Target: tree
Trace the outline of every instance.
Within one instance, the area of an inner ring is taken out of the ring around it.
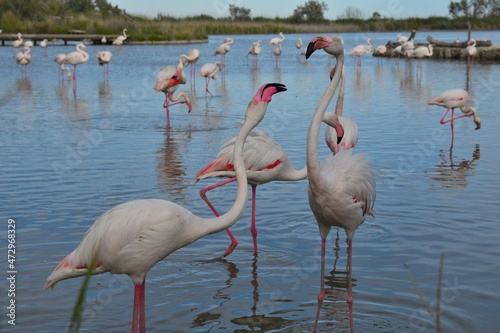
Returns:
[[[381,18],[381,14],[378,12],[373,12],[372,17],[374,19],[379,19]]]
[[[251,19],[251,15],[250,17],[251,10],[244,7],[237,7],[237,6],[233,4],[229,4],[229,8],[230,16],[233,21],[250,21]]]
[[[343,14],[339,15],[338,19],[356,19],[360,20],[364,18],[364,14],[362,10],[358,8],[350,6],[347,6]]]
[[[308,0],[304,5],[300,5],[295,9],[290,19],[294,22],[308,22],[306,23],[320,22],[325,20],[324,13],[328,8],[327,4],[325,2],[321,2],[314,0]]]
[[[461,16],[477,18],[484,17],[488,12],[493,13],[499,2],[495,0],[470,0],[472,1],[464,0],[459,1],[451,1],[448,7],[450,15],[454,18],[460,17]]]

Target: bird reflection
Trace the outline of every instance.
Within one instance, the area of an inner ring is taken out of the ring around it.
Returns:
[[[336,320],[337,324],[340,322],[345,322],[345,312],[344,303],[346,298],[345,293],[352,293],[352,289],[356,280],[355,278],[350,279],[348,275],[352,271],[348,266],[347,261],[345,269],[337,267],[340,256],[340,242],[339,229],[336,229],[335,247],[334,250],[335,258],[333,268],[328,276],[326,274],[324,278],[325,279],[324,284],[330,288],[325,288],[325,297],[330,298],[332,302],[328,303],[333,307],[336,307],[329,313],[340,315],[344,318]],[[347,303],[348,305],[348,313],[350,329],[350,332],[354,332],[353,316],[352,311],[352,304]],[[352,285],[349,284],[351,280]]]
[[[233,286],[232,280],[238,276],[239,270],[235,264],[224,260],[223,262],[226,264],[226,269],[228,273],[228,279],[224,282],[224,286],[217,291],[213,298],[216,300],[223,300],[220,305],[221,305],[230,299],[230,295],[226,292]],[[191,327],[201,327],[218,320],[222,315],[219,313],[215,313],[207,311],[197,315],[193,321]]]
[[[433,186],[437,185],[446,188],[464,189],[467,185],[467,177],[474,175],[473,171],[475,168],[480,157],[480,147],[477,143],[472,153],[472,157],[467,160],[462,158],[459,162],[455,162],[457,158],[453,156],[453,149],[447,150],[441,150],[439,155],[442,161],[439,165],[425,170],[426,174],[433,183]]]
[[[157,175],[160,187],[165,189],[169,196],[170,200],[185,200],[184,191],[186,188],[184,181],[186,174],[185,167],[182,158],[183,154],[179,151],[181,147],[186,146],[191,139],[191,130],[189,127],[187,131],[174,131],[169,128],[166,128],[164,145],[157,151]]]
[[[25,97],[31,95],[32,91],[32,84],[30,79],[26,78],[18,78],[16,82],[16,87],[18,92],[20,96]]]
[[[111,91],[110,87],[109,82],[110,81],[107,80],[99,82],[98,87],[98,95],[99,99],[98,100],[99,108],[102,110],[107,111],[111,111]]]

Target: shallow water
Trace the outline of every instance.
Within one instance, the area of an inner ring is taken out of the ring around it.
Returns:
[[[203,54],[197,66],[217,60],[211,54],[226,36],[210,36],[209,43],[196,45],[107,47],[114,53],[107,83],[94,55],[102,46],[87,46],[91,60],[78,68],[78,86],[58,82],[55,54],[71,52],[72,46],[49,46],[45,59],[39,47],[33,49],[33,58],[25,80],[9,46],[0,48],[0,154],[2,230],[2,248],[6,253],[7,218],[16,220],[16,326],[7,325],[5,313],[0,326],[10,332],[63,332],[69,321],[82,279],[63,280],[51,291],[43,290],[44,281],[60,260],[77,246],[86,230],[102,212],[121,202],[139,198],[160,198],[174,201],[206,218],[212,214],[199,197],[198,190],[214,181],[193,182],[193,175],[216,154],[223,141],[236,134],[249,100],[264,82],[283,82],[289,91],[274,96],[261,127],[285,149],[296,169],[305,165],[305,135],[316,104],[328,83],[328,55],[316,51],[308,61],[297,57],[295,42],[301,36],[305,45],[314,35],[286,35],[278,68],[274,64],[267,42],[273,35],[236,36],[227,58],[226,74],[209,83],[215,97],[205,97],[203,78],[180,88],[192,96],[193,110],[189,115],[183,105],[171,107],[171,129],[166,130],[162,96],[151,89],[159,68],[176,62],[177,56],[196,46]],[[424,60],[422,76],[418,75],[415,60],[411,66],[365,55],[361,69],[354,68],[352,57],[346,56],[345,114],[358,122],[360,137],[356,150],[367,154],[379,171],[375,220],[369,217],[356,233],[353,251],[354,304],[354,330],[361,332],[435,332],[433,315],[426,308],[435,309],[440,255],[444,254],[442,286],[441,325],[446,332],[495,332],[500,308],[498,198],[500,185],[498,144],[500,132],[496,129],[500,65],[475,63],[469,70],[463,61]],[[258,257],[253,258],[249,208],[232,229],[240,244],[226,260],[218,259],[230,241],[224,232],[205,237],[157,264],[147,276],[147,332],[311,332],[317,305],[320,237],[307,200],[307,181],[291,183],[277,182],[259,186],[257,199]],[[134,286],[127,277],[104,274],[90,279],[81,332],[121,332],[130,330]],[[327,241],[327,296],[320,316],[321,331],[349,332],[345,275],[346,244],[344,231],[339,231],[338,252],[334,251],[337,232],[333,229]],[[469,117],[456,122],[453,146],[449,127],[438,124],[444,109],[424,104],[429,97],[449,88],[467,88],[484,124],[478,132]],[[344,34],[346,51],[372,37],[375,46],[396,38],[394,33]],[[210,198],[222,212],[233,203],[235,185],[211,191]],[[252,41],[263,39],[263,49],[256,68],[244,59]],[[466,32],[431,32],[433,38],[445,40],[465,39]],[[499,32],[475,32],[474,36],[500,43]],[[328,151],[321,139],[320,154],[325,157]],[[427,33],[418,32],[417,41],[423,41]]]

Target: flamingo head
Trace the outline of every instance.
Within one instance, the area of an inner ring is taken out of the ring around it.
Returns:
[[[467,43],[467,45],[470,45],[474,43],[475,41],[476,43],[475,39],[470,39]]]
[[[337,37],[323,36],[317,36],[319,37],[314,37],[308,45],[306,53],[306,59],[308,59],[312,53],[319,49],[324,49],[328,53],[333,55],[337,55],[343,52],[343,40]]]
[[[477,109],[476,111],[475,107],[470,107],[471,110],[473,115],[473,120],[476,125],[476,126],[475,130],[479,130],[481,127],[481,120],[477,113]]]
[[[272,96],[277,93],[287,90],[286,86],[280,83],[269,83],[262,86],[261,86],[252,100],[254,104],[258,104],[260,102],[268,103],[272,100]]]

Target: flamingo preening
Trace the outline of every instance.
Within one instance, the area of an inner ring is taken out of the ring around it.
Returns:
[[[326,240],[331,227],[340,227],[345,230],[348,241],[348,295],[347,300],[349,312],[351,331],[353,331],[352,308],[352,239],[357,228],[364,222],[366,215],[371,214],[376,197],[374,174],[369,160],[362,154],[353,154],[353,149],[343,150],[334,155],[330,155],[319,164],[318,157],[318,140],[321,121],[340,81],[344,70],[335,70],[332,80],[318,103],[307,134],[307,170],[309,185],[308,193],[310,206],[318,224],[321,241],[321,268],[320,291],[318,298],[318,307],[313,332],[316,332],[324,296],[324,283]],[[344,51],[342,38],[320,36],[312,39],[308,47],[307,58],[317,49],[322,49],[337,58],[337,66],[343,67]]]
[[[185,67],[189,65],[191,66],[190,71],[190,78],[194,83],[195,79],[194,81],[196,74],[196,64],[200,57],[200,51],[197,49],[193,49],[187,54],[183,54],[179,55],[179,59],[183,59],[185,60],[183,64],[184,66]]]
[[[285,37],[283,33],[281,32],[279,32],[279,36],[281,37],[275,37],[271,39],[268,43],[270,45],[275,45],[279,44],[284,41]]]
[[[32,58],[31,55],[31,48],[26,46],[24,46],[21,52],[17,53],[16,58],[16,63],[22,66],[22,76],[25,77],[27,76],[27,65],[30,64]]]
[[[96,55],[97,61],[98,59],[99,66],[103,66],[103,70],[105,78],[106,80],[108,76],[108,69],[109,61],[110,63],[112,57],[112,53],[109,51],[98,51]]]
[[[246,57],[247,59],[247,64],[248,62],[248,55],[252,55],[253,57],[252,61],[252,65],[254,65],[254,67],[257,63],[258,56],[261,52],[262,48],[262,40],[258,40],[258,41],[252,43],[252,45],[248,52]]]
[[[282,53],[282,48],[281,44],[279,44],[273,47],[273,53],[275,57],[276,67],[280,66],[279,65],[279,58]]]
[[[468,46],[467,46],[466,50],[468,62],[469,65],[472,65],[474,58],[477,54],[476,41],[475,39],[470,39],[467,43]]]
[[[476,125],[476,130],[481,129],[481,120],[479,116],[475,107],[467,106],[469,98],[468,94],[465,90],[461,89],[450,89],[434,97],[430,98],[427,102],[427,104],[432,105],[437,105],[446,108],[446,111],[440,121],[441,124],[451,123],[450,124],[452,136],[452,142],[454,138],[454,120],[466,117],[473,117],[473,120]],[[464,114],[460,116],[454,117],[454,108],[459,108]],[[444,120],[451,109],[451,118]]]
[[[66,55],[64,54],[57,54],[54,60],[58,65],[58,78],[59,80],[59,76],[62,80],[64,80],[64,76],[62,75],[64,71],[67,71],[67,75],[68,83],[71,79],[71,75],[70,68],[65,66],[65,61]]]
[[[148,272],[155,264],[168,256],[173,252],[194,242],[202,237],[225,229],[233,225],[244,212],[248,196],[246,173],[242,153],[245,140],[252,129],[258,125],[263,118],[273,95],[286,90],[284,85],[276,83],[262,85],[248,106],[244,122],[235,144],[234,159],[238,188],[236,198],[232,206],[224,215],[214,218],[202,218],[173,202],[157,199],[148,199],[129,201],[113,207],[98,218],[88,230],[79,246],[59,263],[47,279],[45,288],[53,288],[58,281],[88,274],[99,274],[107,272],[114,274],[127,274],[135,285],[134,296],[134,307],[132,319],[132,332],[146,333],[145,304],[145,279]]]

